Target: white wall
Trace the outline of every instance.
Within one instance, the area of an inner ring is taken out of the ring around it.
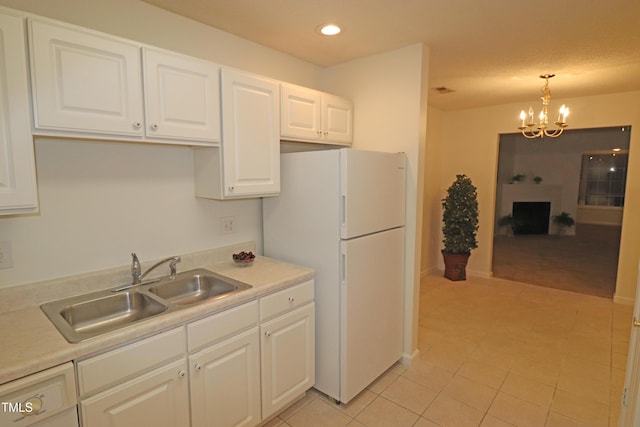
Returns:
[[[498,135],[512,133],[517,125],[517,113],[522,107],[518,103],[497,106],[442,113],[442,132],[438,139],[429,140],[428,145],[437,144],[440,150],[438,160],[441,170],[439,186],[442,195],[458,173],[466,173],[478,188],[480,210],[479,247],[471,253],[469,272],[482,276],[490,276],[492,259],[493,221],[495,207]],[[570,126],[574,129],[632,125],[625,204],[615,300],[621,302],[632,303],[635,297],[638,263],[640,256],[640,181],[640,92],[625,93],[567,99],[553,99],[553,105],[567,104],[571,107]],[[422,248],[432,253],[439,252],[440,248],[436,245]],[[439,229],[433,227],[430,233],[440,233]],[[429,260],[436,260],[436,256],[429,256]]]
[[[440,157],[440,145],[436,142],[442,140],[443,111],[430,107],[428,111],[427,140],[424,158],[425,164],[423,191],[423,219],[421,265],[421,275],[425,275],[437,269],[438,261],[441,256],[439,250],[429,250],[433,248],[438,248],[442,239],[439,231],[442,225],[442,218],[440,180],[441,168]]]
[[[26,283],[126,264],[130,262],[130,252],[135,251],[143,261],[251,240],[261,241],[261,214],[259,200],[222,202],[194,198],[193,190],[192,150],[187,147],[157,146],[138,144],[87,142],[56,140],[39,140],[35,143],[39,186],[40,211],[38,215],[0,219],[0,237],[12,242],[14,268],[0,271],[0,282],[4,285]],[[221,234],[219,217],[235,215],[237,232],[231,234]]]
[[[406,245],[405,292],[405,356],[411,357],[417,349],[417,331],[421,249],[424,166],[423,162],[426,136],[428,73],[429,50],[421,43],[393,51],[348,62],[328,69],[325,74],[325,89],[331,88],[352,99],[356,107],[354,121],[354,148],[393,152],[404,152],[407,157]]]
[[[186,147],[50,140],[35,141],[40,203],[40,214],[0,218],[0,240],[11,240],[14,268],[0,269],[0,287],[23,284],[78,273],[129,264],[131,251],[136,251],[142,261],[226,245],[233,242],[253,240],[261,247],[261,200],[219,202],[197,199],[193,195],[193,170],[191,149]],[[318,67],[256,44],[167,12],[139,1],[121,0],[0,0],[1,5],[53,18],[210,60],[274,78],[317,88],[321,71]],[[219,223],[222,216],[235,216],[236,232],[230,235],[222,234]]]

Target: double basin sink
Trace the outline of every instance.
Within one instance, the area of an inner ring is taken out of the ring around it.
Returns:
[[[100,291],[46,303],[41,306],[42,310],[67,340],[74,343],[131,325],[158,315],[189,307],[204,302],[221,299],[250,288],[250,285],[231,283],[220,278],[206,269],[194,269],[176,275],[173,279],[169,277],[145,282],[130,287]]]

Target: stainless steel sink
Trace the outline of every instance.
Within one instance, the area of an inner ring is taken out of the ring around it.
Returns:
[[[161,302],[146,294],[133,290],[129,290],[116,293],[109,291],[98,292],[43,304],[42,309],[52,322],[69,342],[77,342],[142,321],[162,313],[168,309],[168,305]]]
[[[184,306],[222,298],[237,292],[251,288],[251,285],[230,283],[214,275],[210,271],[202,269],[197,269],[178,274],[174,279],[166,279],[158,283],[147,287],[148,291],[173,304]]]
[[[41,309],[68,341],[74,343],[150,319],[163,313],[173,311],[196,304],[220,299],[250,288],[250,285],[231,283],[220,278],[210,271],[203,269],[196,269],[177,274],[174,278],[154,279],[153,284],[128,285],[108,290],[73,297],[42,304]]]

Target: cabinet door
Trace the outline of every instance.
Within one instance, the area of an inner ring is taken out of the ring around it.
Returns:
[[[214,346],[205,349],[189,357],[191,388],[192,422],[193,427],[209,427],[252,426],[260,423],[260,399],[259,348],[258,329],[254,328],[248,331]]]
[[[326,140],[331,142],[348,143],[352,143],[353,137],[353,105],[349,100],[332,95],[324,94],[323,98],[322,113],[323,135]]]
[[[262,358],[261,362],[262,372],[262,415],[264,420],[283,408],[315,384],[315,325],[314,302],[300,308],[262,324],[260,329]]]
[[[223,192],[225,197],[235,197],[277,194],[280,189],[280,145],[279,84],[274,81],[232,70],[223,68],[222,75],[223,142],[222,147],[224,185]]]
[[[187,368],[186,359],[182,359],[91,397],[80,401],[81,418],[83,427],[137,427],[142,426],[169,427],[190,426]]]
[[[33,141],[29,116],[29,99],[27,79],[27,65],[23,19],[9,14],[0,13],[0,214],[8,214],[32,212],[37,211],[37,197]]]
[[[143,116],[140,49],[137,45],[99,33],[31,19],[30,30],[35,128],[69,132],[83,132],[143,136]]]
[[[307,140],[316,141],[322,138],[321,119],[322,94],[320,92],[305,88],[292,85],[282,84],[281,89],[281,135],[284,139],[291,138],[295,140]]]
[[[154,138],[196,140],[210,142],[220,142],[220,87],[219,79],[220,67],[216,64],[161,51],[147,48],[143,49],[146,123],[146,136]]]

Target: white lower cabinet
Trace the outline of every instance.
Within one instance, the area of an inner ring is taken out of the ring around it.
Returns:
[[[315,382],[315,321],[314,280],[287,288],[173,329],[76,362],[76,374],[80,397],[80,417],[83,427],[135,427],[146,425],[165,427],[253,427],[267,420],[303,395]]]
[[[84,400],[81,400],[82,425],[93,427],[136,427],[147,425],[158,427],[186,427],[190,426],[189,415],[189,385],[187,375],[187,364],[185,359],[181,359]]]
[[[191,388],[192,427],[225,426],[253,426],[259,423],[261,418],[260,405],[260,377],[258,328],[253,328],[237,336],[199,352],[189,357]]]
[[[191,387],[191,410],[193,427],[225,427],[254,426],[261,421],[260,400],[260,355],[258,331],[258,302],[255,300],[191,323],[187,325],[187,338],[189,353],[189,364]]]
[[[190,426],[189,409],[189,385],[186,347],[185,328],[182,326],[118,348],[87,359],[76,362],[77,380],[80,396],[80,417],[83,427],[135,427],[145,425],[164,427],[186,427]]]
[[[261,318],[265,319],[278,312],[283,313],[261,324],[260,328],[261,342],[262,403],[262,417],[266,420],[288,405],[314,385],[315,381],[315,305],[313,301],[313,280],[273,294],[261,300]]]

